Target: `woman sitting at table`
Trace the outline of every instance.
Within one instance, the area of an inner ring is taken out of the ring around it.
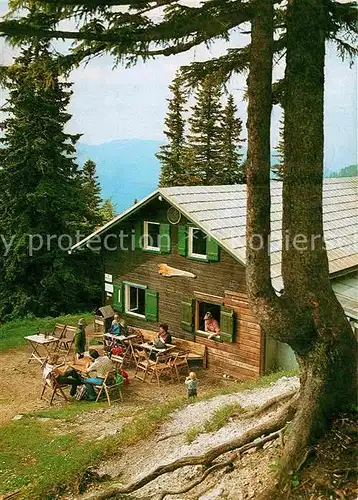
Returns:
[[[109,333],[113,335],[120,335],[120,326],[119,322],[117,318],[114,318],[111,324],[110,328],[108,332]]]
[[[44,382],[48,383],[51,373],[55,376],[57,382],[62,385],[66,384],[71,385],[70,395],[74,396],[76,392],[77,386],[82,385],[83,381],[79,373],[75,369],[63,367],[62,369],[56,365],[58,364],[59,356],[58,354],[51,354],[48,358],[43,367],[43,376]]]
[[[121,318],[119,313],[115,313],[114,315],[114,319],[112,321],[111,326],[108,332],[114,335],[126,335],[128,334],[125,319]]]
[[[172,343],[172,339],[171,335],[168,331],[168,324],[164,323],[163,323],[159,325],[159,329],[157,337],[163,344],[170,344]]]
[[[113,369],[112,363],[108,356],[100,356],[97,350],[90,350],[89,355],[92,361],[86,368],[86,372],[88,376],[84,381],[87,391],[87,395],[86,399],[92,401],[96,400],[97,395],[95,391],[94,386],[102,384],[104,379],[109,371]]]

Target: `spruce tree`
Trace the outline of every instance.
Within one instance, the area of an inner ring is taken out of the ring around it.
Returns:
[[[86,201],[87,213],[87,219],[92,222],[94,227],[103,223],[103,218],[101,212],[101,206],[102,202],[101,193],[101,189],[96,172],[96,163],[90,159],[84,163],[82,168],[81,175],[83,193],[85,197]]]
[[[168,112],[165,120],[166,130],[164,130],[168,143],[160,147],[160,151],[155,155],[161,161],[161,171],[159,183],[159,187],[182,185],[184,180],[182,158],[184,143],[184,129],[185,125],[184,114],[184,108],[187,96],[182,87],[182,81],[178,74],[169,87],[172,94],[172,98],[168,100]]]
[[[242,127],[242,120],[236,116],[237,112],[237,106],[235,105],[233,96],[230,94],[228,98],[227,103],[223,111],[221,123],[221,138],[220,142],[222,158],[222,162],[218,171],[218,183],[223,184],[231,184],[244,183],[245,177],[244,168],[242,162],[243,155],[240,151],[242,148],[243,139],[241,139]]]
[[[5,109],[7,116],[2,125],[5,134],[1,141],[0,158],[1,206],[0,225],[1,233],[10,246],[7,252],[2,246],[1,258],[2,278],[0,285],[0,317],[4,319],[32,314],[41,316],[86,309],[99,300],[99,275],[95,272],[88,273],[88,266],[98,270],[97,258],[93,254],[69,255],[68,248],[76,242],[76,230],[84,236],[93,230],[93,222],[87,219],[86,199],[81,184],[81,177],[74,159],[76,142],[80,136],[64,132],[64,128],[71,116],[65,111],[71,97],[70,84],[62,82],[54,70],[47,42],[36,42],[22,50],[21,54],[7,71],[3,82],[9,93]],[[47,78],[41,76],[46,70]]]
[[[198,87],[196,93],[196,102],[192,108],[192,115],[189,121],[190,125],[190,129],[188,137],[188,144],[191,151],[193,164],[185,166],[190,169],[193,175],[201,180],[200,184],[209,185],[220,184],[220,178],[222,162],[222,151],[220,146],[221,136],[222,104],[221,106],[221,86],[212,78],[206,78]]]
[[[101,218],[101,223],[102,225],[112,220],[117,214],[112,201],[111,199],[106,199],[101,206],[99,210],[99,211]]]

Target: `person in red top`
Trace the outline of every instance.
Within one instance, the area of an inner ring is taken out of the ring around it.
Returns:
[[[204,317],[205,331],[206,332],[210,333],[209,334],[208,338],[210,339],[219,338],[220,336],[220,327],[218,321],[212,316],[211,312],[207,311]]]

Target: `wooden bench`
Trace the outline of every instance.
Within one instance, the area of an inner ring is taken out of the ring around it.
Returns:
[[[206,346],[198,343],[176,337],[172,337],[173,344],[175,344],[181,350],[185,351],[189,351],[188,361],[201,360],[203,364],[203,368],[206,369],[207,367],[207,351]]]
[[[181,350],[185,351],[189,351],[188,361],[201,360],[203,363],[203,368],[207,368],[207,350],[205,345],[200,344],[187,340],[176,337],[172,337],[172,343],[176,346]],[[133,328],[141,333],[146,341],[154,342],[157,338],[157,332],[149,330],[138,328]]]
[[[137,331],[141,332],[145,341],[152,342],[154,342],[158,337],[158,333],[154,331],[142,329],[136,328]]]

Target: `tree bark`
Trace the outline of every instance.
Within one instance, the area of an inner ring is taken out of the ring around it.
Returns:
[[[286,469],[294,469],[297,461],[294,455],[298,447],[302,449],[324,431],[332,416],[355,401],[356,393],[355,355],[356,349],[353,333],[342,308],[332,290],[329,278],[329,267],[323,232],[322,194],[323,188],[323,146],[325,38],[328,19],[324,0],[290,0],[287,9],[287,39],[285,113],[285,175],[283,183],[283,236],[282,269],[285,293],[295,302],[300,311],[299,317],[303,319],[301,328],[289,341],[297,355],[301,371],[301,404],[292,428],[292,438],[288,440],[285,456]]]
[[[323,104],[325,43],[327,16],[324,0],[289,0],[287,8],[287,46],[284,107],[285,113],[285,164],[283,184],[282,265],[284,294],[279,298],[273,290],[269,273],[270,259],[266,238],[270,231],[269,148],[271,99],[270,89],[272,66],[270,60],[272,49],[272,34],[271,30],[272,12],[270,2],[256,0],[256,13],[252,25],[252,38],[250,63],[248,122],[249,161],[247,167],[247,279],[248,293],[255,313],[264,332],[292,347],[299,362],[301,376],[300,403],[286,444],[282,461],[282,477],[287,477],[287,472],[297,469],[308,446],[323,433],[334,415],[355,401],[356,393],[356,347],[353,333],[341,307],[332,290],[329,278],[328,260],[323,237],[322,193],[323,181]],[[254,234],[260,235],[265,244],[259,251],[252,244]]]

